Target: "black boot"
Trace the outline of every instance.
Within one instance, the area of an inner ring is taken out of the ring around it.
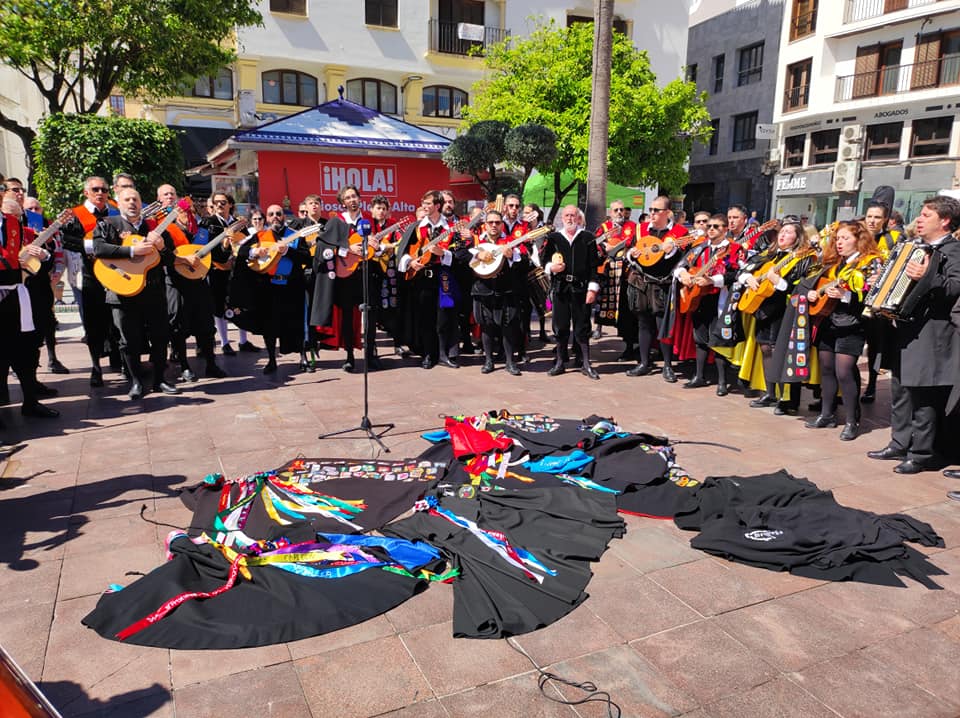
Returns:
[[[582,367],[581,372],[590,379],[597,380],[599,379],[599,375],[591,365],[589,354],[589,346],[588,342],[579,342],[580,353],[582,360]]]

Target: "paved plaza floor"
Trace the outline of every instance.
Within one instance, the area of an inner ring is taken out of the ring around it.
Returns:
[[[12,405],[2,411],[4,444],[21,446],[0,466],[0,641],[65,716],[292,717],[602,716],[606,709],[598,703],[570,707],[550,702],[539,693],[534,665],[506,642],[451,638],[452,588],[438,584],[389,613],[336,633],[282,645],[232,651],[176,651],[127,645],[103,639],[79,623],[110,583],[126,584],[160,564],[168,528],[141,519],[184,527],[190,516],[176,492],[213,471],[235,476],[277,466],[296,455],[371,458],[376,447],[359,438],[318,441],[317,434],[357,425],[362,415],[362,375],[341,372],[342,353],[326,352],[316,373],[297,373],[297,357],[285,356],[275,378],[262,375],[265,354],[220,358],[230,377],[187,384],[178,398],[155,394],[133,403],[119,374],[107,373],[104,389],[88,388],[89,365],[74,312],[62,312],[60,359],[73,371],[68,375],[46,374],[44,353],[39,378],[61,394],[45,402],[61,411],[59,420],[23,420],[18,411],[19,388],[11,382]],[[833,492],[840,503],[876,512],[905,512],[932,525],[946,541],[946,549],[923,549],[946,574],[936,578],[942,590],[928,590],[907,579],[905,589],[816,581],[730,563],[690,549],[689,535],[668,522],[627,516],[628,532],[597,562],[587,601],[554,626],[510,640],[540,666],[574,681],[591,681],[610,694],[626,716],[803,716],[927,717],[960,715],[960,504],[945,497],[960,484],[934,472],[903,478],[892,473],[892,463],[868,460],[864,452],[884,446],[888,438],[888,382],[882,377],[876,405],[864,407],[864,434],[854,442],[839,442],[838,430],[807,430],[801,417],[775,417],[770,409],[751,409],[742,395],[715,396],[713,387],[689,391],[658,376],[626,377],[618,339],[606,335],[593,349],[602,380],[592,381],[576,372],[549,378],[550,351],[536,346],[521,378],[499,371],[483,376],[476,356],[457,371],[442,366],[424,372],[414,360],[385,357],[388,370],[370,374],[370,418],[397,425],[385,438],[392,458],[414,456],[427,446],[418,434],[441,425],[440,415],[503,408],[568,417],[607,414],[629,430],[662,433],[676,440],[716,442],[677,446],[679,462],[694,476],[765,473],[783,467]]]

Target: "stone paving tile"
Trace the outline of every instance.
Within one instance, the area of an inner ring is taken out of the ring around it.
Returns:
[[[628,530],[624,538],[611,544],[610,552],[637,571],[644,573],[655,571],[659,569],[697,561],[703,559],[703,554],[691,548],[688,543],[654,527],[641,526],[632,531]]]
[[[768,600],[773,597],[771,593],[745,579],[727,566],[727,562],[706,558],[692,563],[659,570],[648,575],[652,580],[704,616],[716,615],[745,606]]]
[[[4,563],[0,563],[0,584],[3,588],[2,593],[2,606],[4,610],[12,610],[18,608],[52,603],[56,601],[62,566],[62,558],[40,561],[34,567],[23,570],[17,570]]]
[[[116,548],[99,552],[94,561],[88,554],[73,555],[69,554],[63,559],[58,600],[62,601],[85,596],[99,597],[111,584],[128,585],[137,580],[138,576],[127,576],[127,572],[134,571],[148,573],[165,561],[163,549],[155,543],[137,546]],[[117,570],[120,565],[127,567],[124,571]]]
[[[430,584],[427,589],[391,610],[385,617],[399,635],[413,630],[450,621],[453,610],[453,596],[454,590],[453,585],[437,582]]]
[[[719,561],[733,573],[737,575],[745,581],[760,588],[774,597],[779,597],[804,591],[824,584],[824,581],[794,575],[786,571],[775,571],[730,561],[714,558]]]
[[[957,707],[935,697],[915,684],[895,667],[881,664],[864,655],[855,653],[815,665],[790,677],[800,686],[845,718],[902,718],[907,715],[913,718],[944,718],[957,716]]]
[[[524,718],[576,718],[578,713],[571,707],[547,700],[540,692],[537,685],[537,674],[532,672],[501,681],[491,683],[466,691],[442,698],[441,703],[451,718],[479,718],[483,716],[524,716]]]
[[[893,475],[889,477],[878,478],[871,482],[867,491],[860,485],[841,486],[835,489],[833,493],[840,504],[880,513],[894,513],[908,511],[913,508],[939,502],[944,499],[944,492],[934,486]]]
[[[294,665],[308,705],[315,715],[330,715],[339,718],[365,718],[401,708],[436,697],[418,667],[399,638],[392,636],[344,648],[336,652],[324,653],[297,660]]]
[[[37,602],[10,607],[6,605],[0,611],[0,643],[34,682],[38,682],[42,672],[49,628],[54,612],[54,604],[49,602],[41,603]]]
[[[380,714],[377,718],[450,718],[450,714],[439,700],[429,700],[396,710]]]
[[[575,610],[550,626],[512,639],[519,645],[541,666],[572,658],[604,649],[623,643],[624,639],[606,622],[596,616],[593,611]],[[609,589],[609,585],[601,587],[591,584],[590,591]]]
[[[631,643],[632,647],[653,664],[660,673],[703,705],[768,681],[775,677],[777,671],[751,650],[722,630],[720,624],[712,619],[680,627]]]
[[[784,676],[780,676],[773,680],[743,693],[727,697],[706,707],[705,712],[713,718],[741,718],[747,716],[753,718],[836,718],[836,714],[817,699]]]
[[[337,651],[356,645],[397,635],[388,618],[389,613],[369,619],[359,624],[326,634],[287,643],[291,658],[295,660],[319,654]]]
[[[452,639],[452,623],[448,622],[415,630],[401,635],[401,639],[434,692],[441,697],[476,686],[510,677],[530,670],[530,664],[526,658],[507,645],[505,641],[458,639]]]
[[[623,716],[650,718],[664,718],[696,709],[697,702],[690,693],[669,678],[665,671],[659,669],[644,657],[627,646],[618,646],[547,667],[550,672],[565,679],[582,683],[590,680],[599,690],[609,692],[611,699],[621,708]],[[575,707],[579,716],[598,718],[608,715],[606,703],[592,702]],[[567,700],[579,700],[586,697],[586,693],[570,686],[554,684]]]
[[[895,670],[902,676],[911,680],[926,691],[951,704],[960,712],[960,663],[956,660],[960,653],[960,642],[932,629],[922,628],[892,638],[864,649],[863,654],[880,664]]]
[[[958,616],[938,623],[933,627],[935,628],[956,642],[960,643],[960,616]]]
[[[202,683],[280,664],[289,664],[291,656],[286,644],[276,644],[267,646],[226,650],[175,650],[170,652],[170,672],[172,685],[175,691],[198,682]]]
[[[84,513],[71,518],[71,525],[79,525],[75,535],[65,545],[66,556],[73,556],[95,554],[122,546],[132,547],[136,546],[153,545],[156,541],[156,527],[142,520],[138,515],[125,515],[93,520]]]
[[[624,640],[628,641],[647,636],[678,626],[698,621],[703,617],[670,593],[645,576],[626,576],[596,579],[587,587],[592,597],[583,605],[602,620]]]
[[[72,512],[98,518],[110,518],[131,515],[139,515],[141,506],[145,504],[152,510],[155,495],[154,480],[149,466],[144,466],[140,471],[123,476],[106,479],[100,482],[76,487]]]
[[[134,696],[125,695],[105,701],[97,701],[89,703],[89,710],[84,709],[84,713],[64,713],[64,718],[71,716],[78,718],[93,716],[97,718],[129,718],[133,716],[140,718],[176,718],[173,696],[167,692],[156,688],[137,692]]]
[[[306,701],[297,673],[289,663],[226,676],[208,682],[194,684],[178,690],[173,694],[176,716],[188,716],[192,718],[223,718],[227,716],[267,716],[279,718],[315,718],[333,713],[312,712]]]
[[[842,598],[846,605],[840,613],[857,611],[857,607],[869,606],[869,612],[881,619],[887,614],[898,616],[916,625],[930,625],[955,616],[960,615],[960,594],[952,590],[931,590],[908,578],[904,578],[905,587],[876,586],[855,582],[848,582],[840,584],[825,584],[813,594],[818,602],[824,602],[829,606],[833,606],[829,596],[834,595]],[[932,580],[937,581],[942,577],[934,576]]]

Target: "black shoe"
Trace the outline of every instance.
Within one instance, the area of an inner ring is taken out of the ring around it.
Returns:
[[[208,378],[224,378],[228,375],[224,370],[214,363],[211,362],[206,365],[205,372],[205,376]]]
[[[814,419],[805,422],[805,426],[808,428],[835,428],[838,424],[836,417],[832,415],[828,416],[819,415]]]
[[[5,405],[10,402],[9,389],[5,385],[0,391],[0,405]]]
[[[522,372],[515,364],[510,363],[506,365],[506,370],[510,375],[517,376],[521,376]]]
[[[819,412],[822,411],[822,400],[815,400],[817,401],[810,402],[807,407],[809,411],[815,411]]]
[[[460,353],[466,355],[471,355],[475,354],[476,350],[472,342],[465,342],[461,344]]]
[[[57,396],[59,392],[57,389],[47,386],[39,382],[36,382],[35,395],[39,398],[51,398]]]
[[[627,376],[634,377],[643,376],[647,375],[651,373],[651,369],[649,364],[640,363],[625,372]]]
[[[844,441],[848,441],[856,439],[859,434],[859,423],[856,422],[846,423],[840,434],[840,439]]]
[[[956,501],[960,501],[960,491],[949,491],[946,496],[951,499]],[[960,478],[959,476],[955,478]]]
[[[791,405],[782,401],[778,401],[774,409],[773,414],[779,416],[788,415],[793,416],[797,414],[797,409]]]
[[[374,355],[372,355],[365,358],[367,370],[370,371],[378,371],[383,369],[383,366],[378,357]]]
[[[618,356],[617,361],[636,361],[640,359],[636,350],[631,347],[628,347]]]
[[[695,377],[688,381],[683,384],[683,388],[687,389],[700,388],[705,387],[708,385],[707,381],[700,377]]]
[[[459,364],[454,359],[448,358],[442,358],[437,363],[448,368],[455,369],[460,368]]]
[[[263,369],[263,374],[268,375],[273,374],[277,372],[277,364],[275,360],[271,359],[266,364]]]
[[[133,400],[137,400],[143,397],[143,388],[141,384],[138,380],[134,380],[128,392],[128,397]]]
[[[675,383],[678,381],[675,373],[671,366],[664,366],[662,370],[662,377],[665,382],[670,383]]]
[[[868,451],[866,455],[871,459],[882,460],[894,460],[901,461],[906,458],[906,453],[888,446],[880,450]]]
[[[46,406],[35,401],[34,402],[21,405],[21,414],[26,417],[45,418],[55,418],[60,416],[60,411]]]
[[[716,395],[719,397],[728,396],[729,392],[727,385],[723,384],[718,384],[716,391]]]
[[[951,469],[947,469],[942,472],[944,477],[954,479],[960,479],[960,470]]]
[[[564,364],[562,360],[558,360],[547,372],[548,376],[556,376],[565,373],[565,369]]]
[[[351,358],[347,358],[343,363],[341,368],[344,372],[348,373],[352,373],[354,370],[354,360]]]
[[[198,379],[198,377],[191,369],[187,368],[179,375],[179,380],[185,382],[196,382]]]
[[[773,406],[779,402],[776,397],[765,393],[764,395],[750,402],[749,406],[755,408],[761,408]]]
[[[249,341],[241,343],[238,347],[240,352],[254,353],[258,353],[261,349],[253,344]]]
[[[518,355],[516,363],[519,365],[522,365],[526,363],[528,359],[526,353],[522,353]]]
[[[235,356],[236,352],[231,345],[228,343],[223,345],[221,351],[226,356]]]
[[[100,387],[104,386],[104,383],[101,369],[98,367],[94,367],[91,371],[89,383],[91,387]]]
[[[585,363],[580,372],[592,380],[599,380],[599,375],[593,367],[589,363]]]
[[[486,360],[481,369],[481,374],[488,374],[494,372],[494,364],[492,360]]]
[[[864,392],[861,398],[861,403],[865,404],[869,404],[874,403],[876,395],[875,387],[873,388],[868,386]]]
[[[908,459],[894,467],[894,472],[900,474],[905,474],[910,475],[932,470],[930,467],[918,461]]]
[[[591,332],[590,339],[596,340],[602,338],[602,330],[599,326]]]
[[[551,343],[551,340],[548,336],[545,331],[541,331],[539,334],[539,341],[544,344]]]
[[[410,356],[409,350],[402,346],[395,346],[395,354],[402,358],[406,358]]]
[[[424,358],[421,364],[422,368],[428,370],[432,368],[436,364],[430,356]]]
[[[571,363],[571,367],[575,369],[579,369],[583,367],[583,361],[581,357],[575,355]]]
[[[49,363],[49,369],[51,373],[58,374],[69,374],[70,370],[66,367],[59,361],[59,360],[55,359]]]
[[[164,381],[154,383],[153,390],[168,395],[176,395],[180,394],[180,390],[175,386]]]

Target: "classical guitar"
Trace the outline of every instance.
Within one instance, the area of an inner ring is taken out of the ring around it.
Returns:
[[[248,265],[254,272],[272,274],[276,272],[276,267],[283,255],[279,253],[281,248],[288,246],[298,239],[317,234],[322,230],[323,224],[318,223],[305,227],[278,241],[273,241],[259,246],[268,248],[268,253],[262,257],[249,257]],[[264,237],[265,233],[269,233],[269,238],[273,237],[272,230],[264,230],[258,234],[259,239]]]
[[[799,254],[791,251],[778,262],[770,261],[763,265],[753,276],[759,280],[759,285],[756,290],[745,289],[738,305],[740,311],[747,314],[752,314],[756,312],[767,298],[771,297],[775,291],[774,285],[765,277],[771,270],[778,274],[792,261],[801,259],[813,253],[812,250],[806,250]]]
[[[360,265],[363,260],[373,259],[376,253],[374,245],[379,243],[394,232],[403,231],[416,220],[414,216],[407,216],[370,237],[368,241],[368,248],[365,256],[348,251],[346,256],[336,256],[335,271],[337,277],[343,278],[351,276]],[[351,247],[362,243],[363,237],[355,232],[351,232],[348,242]]]
[[[26,253],[26,248],[30,246],[41,246],[55,234],[60,228],[64,224],[70,220],[73,216],[73,209],[66,209],[46,228],[37,235],[35,239],[21,249],[19,257],[20,268],[30,275],[35,275],[40,271],[42,263],[39,258]]]
[[[729,253],[731,245],[727,244],[717,252],[701,267],[691,276],[694,281],[690,286],[681,286],[679,294],[679,308],[681,313],[687,313],[696,310],[703,296],[710,290],[713,286],[702,286],[696,282],[697,279],[709,276],[715,265]]]
[[[470,262],[470,266],[479,278],[489,278],[496,277],[503,268],[505,256],[512,255],[513,249],[522,243],[535,240],[552,232],[554,228],[545,226],[533,230],[513,240],[501,245],[489,242],[484,242],[469,250],[474,256]],[[489,252],[490,258],[481,260],[478,255],[482,252]]]
[[[131,258],[97,258],[94,262],[94,274],[104,287],[120,296],[130,297],[139,294],[146,285],[146,274],[160,263],[160,253],[151,245],[151,251],[144,255],[138,255]],[[176,208],[170,208],[165,218],[152,231],[162,234],[177,218]],[[127,247],[142,243],[147,239],[141,235],[130,234],[122,239],[122,245]]]
[[[182,276],[187,279],[196,280],[203,279],[208,273],[212,264],[211,252],[219,246],[229,237],[233,241],[237,233],[242,231],[247,225],[246,218],[241,218],[223,229],[221,233],[203,245],[195,244],[189,244],[181,245],[175,248],[176,259],[173,268]],[[194,267],[184,259],[195,255],[198,261]]]

